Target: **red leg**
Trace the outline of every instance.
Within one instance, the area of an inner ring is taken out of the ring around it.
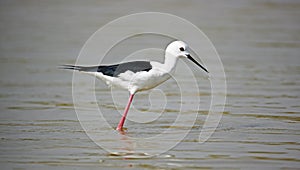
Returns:
[[[116,130],[121,131],[122,131],[125,120],[131,104],[134,96],[134,94],[130,94],[130,96],[126,107],[123,114],[122,118],[120,120]]]

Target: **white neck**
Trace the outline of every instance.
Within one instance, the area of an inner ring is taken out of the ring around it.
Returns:
[[[165,56],[165,60],[163,64],[161,65],[164,67],[162,67],[165,71],[169,73],[170,72],[174,71],[178,58],[179,57],[176,57],[170,54],[171,53],[166,53]]]

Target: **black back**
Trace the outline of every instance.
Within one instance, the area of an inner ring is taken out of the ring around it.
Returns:
[[[135,73],[137,72],[144,71],[148,71],[152,69],[152,67],[149,61],[132,61],[134,62],[130,62],[113,65],[102,66],[98,66],[97,72],[100,72],[104,74],[105,75],[115,77],[120,76],[118,75],[127,71],[131,71]]]

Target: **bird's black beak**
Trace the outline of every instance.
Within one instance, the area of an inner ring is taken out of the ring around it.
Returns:
[[[185,55],[188,56],[186,57],[201,68],[206,72],[209,73],[206,68],[205,68],[193,58],[190,56],[190,54]]]

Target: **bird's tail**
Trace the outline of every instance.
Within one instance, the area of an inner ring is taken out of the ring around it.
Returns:
[[[89,72],[97,72],[98,66],[88,66],[90,67],[83,66],[67,65],[62,65],[58,68],[63,69],[74,70],[78,71]]]

